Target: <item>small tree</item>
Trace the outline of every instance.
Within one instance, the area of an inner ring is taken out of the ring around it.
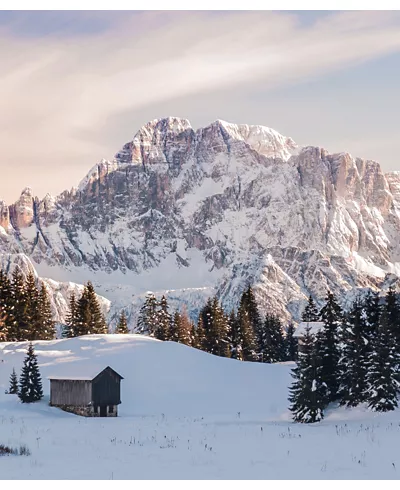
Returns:
[[[18,394],[18,380],[15,370],[14,368],[10,377],[10,385],[8,393],[11,394]]]
[[[27,355],[24,361],[20,378],[18,395],[22,403],[31,403],[40,400],[43,396],[42,384],[36,355],[32,343],[30,343],[27,351]]]
[[[124,311],[122,311],[118,323],[116,327],[115,333],[120,334],[128,334],[129,332],[127,323],[127,319]]]
[[[293,414],[294,421],[304,423],[312,423],[317,422],[323,419],[323,411],[325,407],[327,398],[326,387],[321,376],[321,369],[319,356],[316,350],[316,344],[310,332],[310,328],[307,328],[303,340],[302,349],[299,351],[297,365],[292,371],[292,376],[295,380],[290,389],[289,401],[291,402],[290,410]]]

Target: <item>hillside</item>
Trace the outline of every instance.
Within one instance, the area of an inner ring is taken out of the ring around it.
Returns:
[[[307,426],[291,423],[287,408],[287,389],[291,365],[273,365],[241,362],[212,356],[185,346],[134,335],[89,336],[66,340],[34,342],[44,383],[45,399],[37,404],[21,405],[16,396],[4,394],[12,368],[19,372],[27,343],[0,343],[0,414],[1,424],[0,443],[12,445],[27,444],[32,455],[0,457],[0,474],[3,479],[192,479],[301,479],[305,478],[320,479],[396,479],[400,470],[400,459],[396,450],[399,436],[398,411],[387,414],[374,414],[361,407],[357,409],[331,409],[322,423]],[[87,366],[102,368],[109,364],[124,376],[122,383],[122,403],[117,419],[86,419],[48,406],[49,383],[46,377],[67,372],[76,374]]]

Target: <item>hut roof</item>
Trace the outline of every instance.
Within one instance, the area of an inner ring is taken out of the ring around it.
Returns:
[[[106,368],[94,366],[69,366],[60,373],[60,372],[55,375],[51,375],[46,378],[52,380],[72,380],[91,381],[97,377],[101,373],[106,369],[110,369],[122,379],[124,379],[122,376],[109,366],[106,367]]]

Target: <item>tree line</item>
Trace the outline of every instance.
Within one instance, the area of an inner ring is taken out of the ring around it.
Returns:
[[[0,341],[49,340],[55,338],[55,330],[48,291],[44,283],[39,284],[32,272],[29,272],[25,279],[20,269],[16,267],[13,272],[11,281],[3,270],[0,270]]]
[[[138,316],[137,329],[138,333],[149,335],[163,341],[173,341],[185,344],[221,357],[228,357],[245,361],[254,361],[270,363],[296,359],[297,350],[297,341],[293,336],[296,327],[291,323],[285,328],[279,317],[273,314],[267,314],[265,318],[261,318],[253,290],[250,285],[242,294],[237,312],[233,311],[227,313],[221,305],[217,297],[209,298],[199,314],[196,323],[189,318],[186,310],[170,312],[168,302],[164,295],[158,301],[154,294],[148,294]]]
[[[303,315],[303,320],[308,322],[317,321],[323,322],[323,328],[312,335],[310,327],[306,329],[299,351],[297,363],[292,372],[294,381],[290,389],[290,408],[294,421],[307,423],[320,421],[324,416],[324,412],[330,403],[335,402],[343,406],[354,407],[362,403],[367,403],[368,407],[375,411],[391,411],[397,407],[400,383],[400,304],[394,289],[390,287],[382,303],[378,294],[371,291],[363,298],[357,297],[345,313],[331,292],[327,293],[325,305],[319,312],[311,297]]]

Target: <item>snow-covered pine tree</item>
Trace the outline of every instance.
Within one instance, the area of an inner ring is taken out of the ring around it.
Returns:
[[[286,359],[285,342],[282,329],[282,325],[279,318],[272,314],[267,314],[264,323],[262,331],[262,335],[259,340],[260,342],[259,348],[261,356],[260,361],[262,362],[271,363],[283,361]]]
[[[292,412],[294,421],[304,423],[312,423],[317,422],[323,419],[326,402],[326,387],[321,376],[321,368],[318,357],[316,352],[314,339],[310,332],[310,328],[307,328],[303,339],[302,349],[299,351],[297,363],[291,374],[295,381],[290,388],[289,402],[291,403],[290,410]]]
[[[127,319],[124,310],[123,310],[119,318],[118,323],[116,327],[115,333],[118,334],[128,334],[129,332],[128,328]]]
[[[302,315],[302,321],[307,322],[311,322],[320,321],[320,313],[311,295],[309,295],[308,303],[306,306]]]
[[[155,336],[157,339],[165,341],[170,340],[171,330],[171,316],[169,312],[169,307],[167,299],[164,294],[159,302],[159,306],[157,312],[157,325],[155,333]]]
[[[206,333],[203,324],[203,320],[201,315],[199,315],[197,326],[195,330],[195,342],[194,347],[200,350],[206,350]]]
[[[6,274],[0,269],[0,319],[1,323],[0,330],[0,341],[11,341],[15,339],[13,337],[16,332],[16,324],[13,311],[13,301],[11,283]]]
[[[8,394],[18,394],[18,379],[14,368],[10,377],[10,383],[9,387]]]
[[[344,325],[342,337],[343,347],[339,363],[340,381],[338,396],[341,405],[353,407],[366,400],[367,392],[367,376],[370,359],[370,353],[368,347],[368,341],[366,335],[366,319],[363,306],[361,299],[356,298],[344,321]]]
[[[191,345],[191,339],[192,325],[188,316],[187,311],[185,306],[183,306],[180,315],[180,320],[177,325],[175,330],[177,334],[177,342],[186,345]]]
[[[286,360],[290,361],[294,361],[297,359],[298,347],[298,341],[294,336],[295,328],[293,322],[290,322],[287,328],[285,339],[285,346]]]
[[[77,305],[76,296],[74,291],[72,291],[69,301],[69,308],[66,320],[66,324],[65,328],[63,332],[63,338],[71,338],[75,337],[79,335],[78,326],[78,310]]]
[[[238,311],[235,323],[234,322],[235,331],[232,331],[232,339],[231,343],[235,346],[234,354],[236,359],[247,361],[256,361],[258,358],[257,345],[252,323],[247,305],[243,302],[241,302]]]
[[[19,383],[19,388],[18,395],[22,403],[31,403],[40,400],[43,396],[42,384],[36,355],[32,343],[30,343],[27,351],[27,355],[24,361]]]
[[[392,304],[391,297],[387,295],[381,318],[381,324],[376,335],[370,360],[370,366],[367,375],[367,382],[368,386],[367,399],[368,405],[372,410],[382,412],[394,410],[398,405],[398,397],[400,389],[399,367],[399,356],[395,338],[392,331],[391,324],[391,312]]]
[[[338,396],[338,392],[340,376],[339,364],[340,354],[340,347],[339,343],[343,320],[342,310],[333,294],[328,290],[325,304],[321,310],[321,320],[325,326],[318,336],[319,338],[322,360],[322,378],[326,385],[328,390],[329,401],[335,401]]]
[[[365,320],[365,334],[368,341],[367,347],[370,353],[372,352],[372,348],[379,328],[381,316],[382,308],[380,301],[379,293],[369,290],[364,299],[363,304]]]
[[[174,342],[179,342],[179,336],[181,320],[181,316],[179,312],[180,311],[175,311],[171,324],[170,335],[170,340]]]
[[[257,301],[256,301],[253,288],[249,285],[242,295],[239,305],[247,312],[247,314],[253,334],[254,339],[252,341],[254,344],[254,348],[259,358],[259,351],[258,347],[259,341],[262,335],[263,324],[258,308]]]
[[[140,310],[137,323],[137,332],[141,334],[148,335],[154,338],[158,325],[158,303],[156,298],[153,293],[148,293],[146,296],[145,301],[143,305]]]
[[[395,345],[399,354],[400,354],[400,306],[395,289],[392,285],[387,292],[385,299],[385,304],[384,308],[385,314],[385,320],[387,327],[396,341]]]
[[[24,284],[24,288],[26,305],[26,320],[28,327],[26,338],[28,340],[37,340],[40,338],[41,322],[41,312],[39,306],[39,292],[36,283],[36,279],[33,273],[30,271],[27,276]]]
[[[11,372],[10,381],[10,386],[8,390],[8,394],[11,395],[17,395],[18,393],[18,380],[17,375],[15,371],[15,369],[14,368],[12,374]]]
[[[93,334],[108,334],[108,329],[107,324],[104,316],[93,285],[89,280],[86,285],[86,290],[88,305],[89,306],[90,318],[88,326],[88,333]]]
[[[204,350],[210,353],[210,347],[208,343],[208,333],[211,329],[212,325],[212,306],[213,300],[212,298],[208,298],[206,305],[202,308],[200,312],[200,316],[202,320],[202,326],[204,330],[206,338],[203,351]]]
[[[234,310],[232,310],[229,317],[229,331],[230,353],[230,357],[239,360],[243,360],[243,352],[242,343],[243,341],[241,333],[240,324]]]
[[[230,356],[228,339],[229,329],[228,321],[220,304],[216,296],[214,297],[211,304],[211,315],[209,319],[210,323],[206,331],[207,337],[207,344],[208,348],[207,351],[218,356],[224,357],[228,357]]]
[[[37,339],[42,340],[51,340],[55,338],[55,324],[53,320],[53,316],[51,308],[51,304],[49,296],[46,285],[42,283],[39,293],[39,308],[41,320],[40,325],[40,330]]]
[[[11,289],[12,293],[12,304],[14,319],[15,321],[13,327],[9,331],[9,341],[18,341],[27,340],[29,335],[29,325],[27,322],[27,303],[25,293],[25,289],[24,278],[20,270],[17,266],[13,271]]]

